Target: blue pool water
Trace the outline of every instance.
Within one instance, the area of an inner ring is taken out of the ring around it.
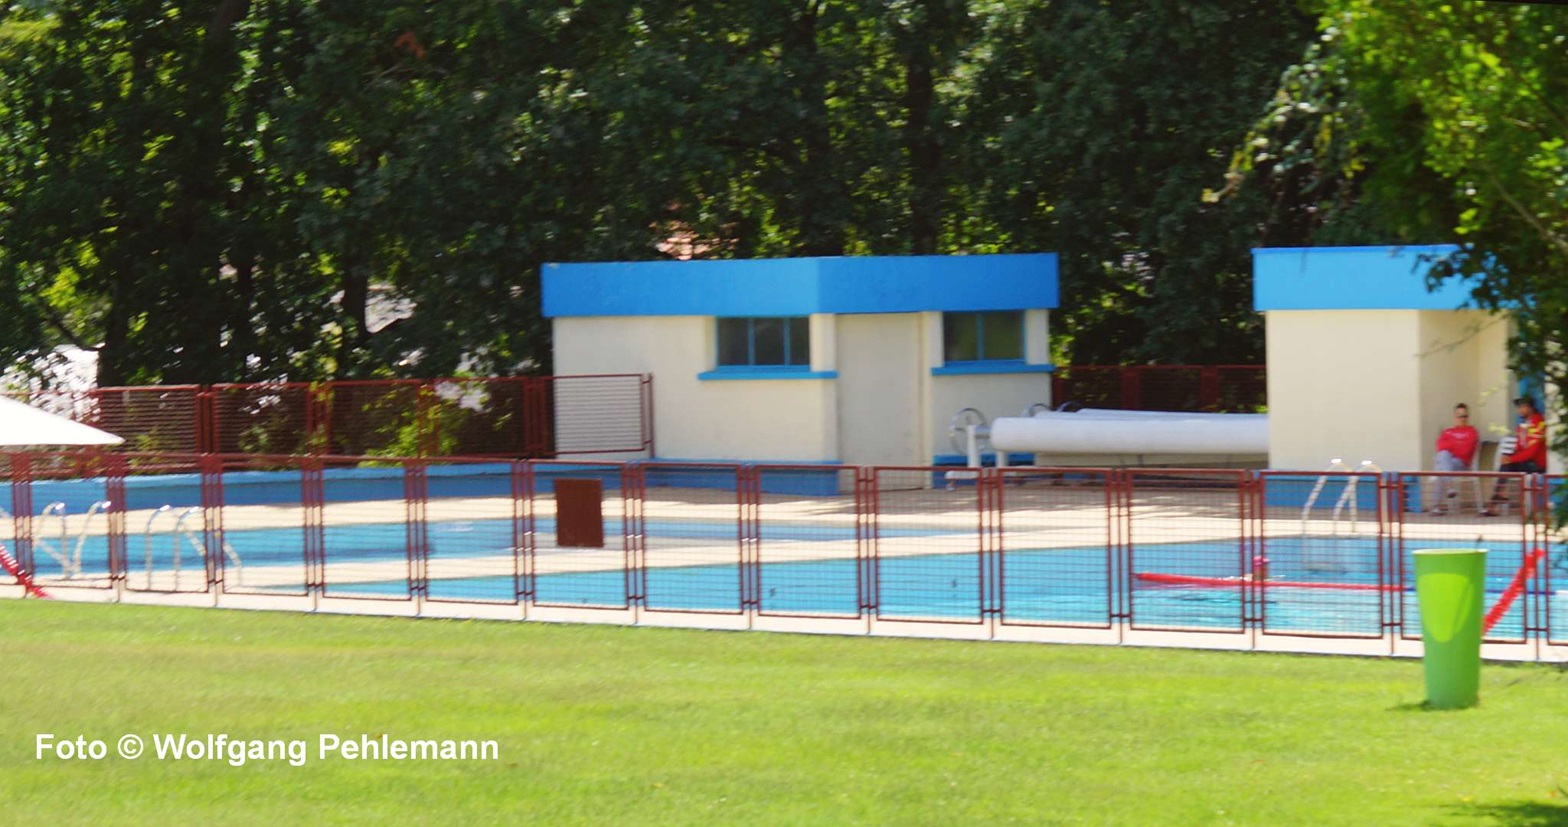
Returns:
[[[1105,547],[1050,549],[1020,547],[1005,535],[1000,569],[982,574],[980,556],[972,552],[886,556],[875,562],[873,594],[859,594],[860,566],[852,559],[766,562],[770,553],[788,553],[782,542],[854,542],[854,527],[764,523],[757,590],[758,608],[765,613],[857,616],[864,598],[881,619],[979,620],[983,605],[999,606],[1003,620],[1020,623],[1103,625],[1109,622],[1114,606],[1133,613],[1135,627],[1238,629],[1246,611],[1274,631],[1380,635],[1388,612],[1402,606],[1406,629],[1417,628],[1415,599],[1408,591],[1387,595],[1397,607],[1385,607],[1381,592],[1289,588],[1290,581],[1377,584],[1377,547],[1372,539],[1270,538],[1266,547],[1273,582],[1260,603],[1244,606],[1240,586],[1167,586],[1140,582],[1126,574],[1162,573],[1221,578],[1244,574],[1246,556],[1235,541],[1139,544],[1118,565],[1114,590]],[[737,563],[681,565],[680,551],[660,546],[684,540],[727,541],[736,538],[733,521],[646,521],[645,607],[653,610],[737,612],[743,594],[742,567]],[[431,572],[429,599],[513,602],[517,587],[511,575],[462,577],[463,559],[509,554],[513,544],[510,520],[434,521],[426,528]],[[627,576],[623,571],[549,572],[581,551],[548,549],[540,552],[534,599],[541,604],[611,608],[627,605]],[[333,563],[398,563],[406,560],[406,528],[401,522],[327,527],[324,534],[329,571]],[[247,567],[298,566],[303,579],[302,528],[226,531],[225,539]],[[1536,613],[1544,600],[1554,628],[1568,628],[1568,598],[1539,590],[1515,606],[1492,633],[1504,639],[1521,635],[1527,602]],[[1512,543],[1489,548],[1488,603],[1504,589],[1521,562],[1521,548]],[[347,583],[332,581],[329,573],[327,595],[406,597],[406,578]],[[88,537],[82,549],[83,573],[106,573],[106,538]],[[966,536],[973,530],[880,529],[885,540]],[[130,536],[126,545],[131,586],[147,566],[147,549],[139,536]],[[152,567],[165,572],[173,565],[173,538],[166,534],[154,536]],[[40,549],[34,552],[35,571],[44,578],[61,573],[53,558]],[[181,571],[200,569],[200,554],[189,544],[181,549]],[[535,530],[548,539],[555,531],[554,521],[540,518]],[[607,530],[612,547],[619,526],[612,520]],[[45,529],[40,538],[57,546]],[[1554,570],[1554,582],[1568,573]]]

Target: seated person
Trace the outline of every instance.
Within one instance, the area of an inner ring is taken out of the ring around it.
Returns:
[[[1453,472],[1470,470],[1480,439],[1478,431],[1469,424],[1469,410],[1466,404],[1458,403],[1453,410],[1453,425],[1442,432],[1437,440],[1434,467],[1437,471]],[[1445,499],[1454,497],[1456,492],[1451,489],[1449,477],[1438,477],[1435,484],[1437,504],[1432,509],[1433,514],[1442,514],[1446,512]]]
[[[1532,398],[1522,397],[1513,401],[1520,420],[1516,433],[1516,447],[1512,453],[1504,457],[1500,470],[1505,472],[1522,473],[1545,473],[1547,458],[1544,419]],[[1507,484],[1506,480],[1499,483],[1494,492],[1491,502],[1493,506],[1507,503]],[[1480,513],[1484,516],[1495,516],[1495,508],[1487,508]]]

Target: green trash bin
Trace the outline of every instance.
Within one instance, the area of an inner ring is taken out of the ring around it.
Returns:
[[[1416,585],[1421,621],[1428,706],[1435,709],[1464,709],[1478,702],[1486,553],[1485,549],[1433,549],[1414,551]]]

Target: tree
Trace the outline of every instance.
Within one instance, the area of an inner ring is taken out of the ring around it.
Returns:
[[[1005,5],[990,19],[978,57],[976,88],[964,107],[969,146],[968,172],[978,183],[976,212],[987,219],[963,230],[961,244],[977,249],[1037,249],[1060,251],[1072,361],[1256,362],[1262,359],[1261,325],[1251,309],[1249,248],[1260,243],[1270,204],[1255,192],[1219,205],[1203,203],[1202,190],[1223,173],[1231,150],[1311,35],[1311,22],[1291,1],[1119,3],[1065,0]]]
[[[1325,4],[1322,40],[1293,71],[1247,151],[1236,160],[1235,179],[1262,172],[1274,181],[1350,192],[1354,199],[1336,199],[1315,223],[1329,232],[1348,215],[1377,217],[1376,230],[1404,238],[1460,241],[1460,251],[1433,267],[1433,280],[1463,278],[1473,285],[1472,301],[1479,307],[1510,314],[1517,328],[1510,347],[1515,369],[1525,376],[1542,377],[1555,392],[1557,413],[1563,414],[1568,365],[1568,159],[1568,9],[1539,5],[1506,5],[1463,0],[1437,5],[1410,0],[1333,0]],[[1568,449],[1568,434],[1557,428],[1554,440],[1558,452]]]

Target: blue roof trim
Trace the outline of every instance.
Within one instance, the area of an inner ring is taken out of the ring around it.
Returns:
[[[749,381],[772,380],[831,380],[839,378],[837,371],[812,371],[805,369],[791,369],[775,367],[751,367],[725,367],[696,374],[699,381]]]
[[[1055,371],[1055,364],[1028,364],[1020,360],[989,360],[986,361],[950,362],[940,367],[935,367],[930,370],[931,376],[1014,374],[1035,373],[1051,373]]]
[[[1341,310],[1364,309],[1457,310],[1469,303],[1472,285],[1455,279],[1445,280],[1436,291],[1428,292],[1425,278],[1434,261],[1459,250],[1456,245],[1391,246],[1300,248],[1262,248],[1253,250],[1254,308],[1259,311],[1282,310]]]
[[[542,271],[543,310],[546,317],[595,316],[795,316],[816,313],[868,313],[1045,309],[1058,307],[1058,256],[1053,253],[954,256],[908,256],[546,264]]]

